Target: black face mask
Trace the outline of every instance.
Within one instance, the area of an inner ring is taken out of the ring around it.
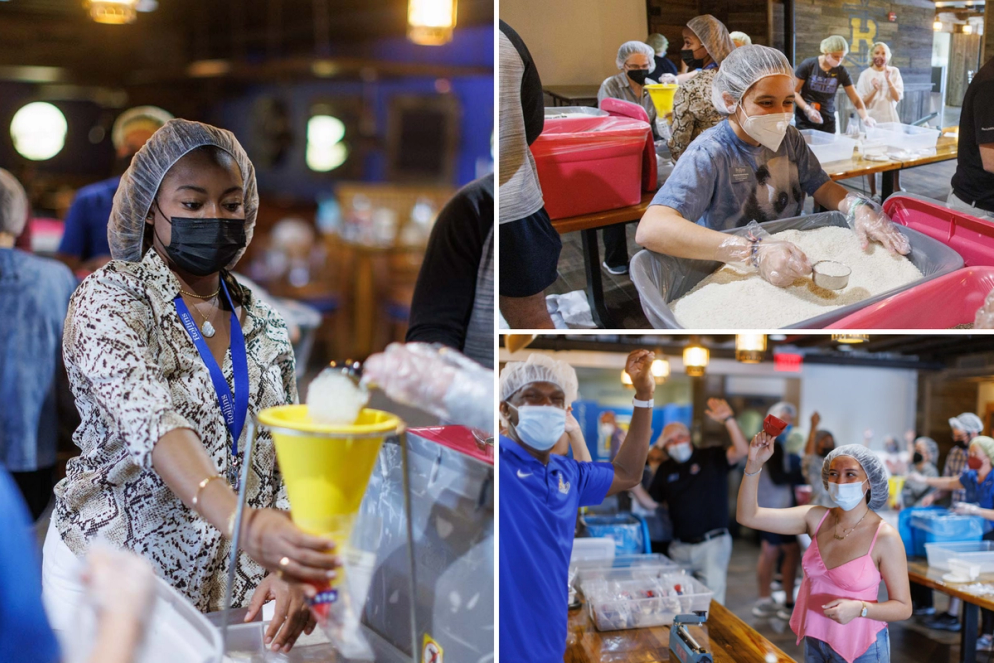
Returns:
[[[917,464],[923,461],[923,457],[921,453],[916,451],[913,455],[912,459],[912,463]]]
[[[232,260],[247,244],[245,219],[201,218],[172,217],[170,221],[171,225],[171,240],[169,245],[164,247],[168,257],[177,267],[197,276],[204,276],[218,272],[229,264]]]
[[[681,58],[688,68],[691,71],[703,68],[704,62],[702,58],[694,58],[694,51],[690,49],[683,49],[681,52]]]
[[[644,85],[649,73],[647,70],[639,69],[632,70],[628,70],[626,73],[629,79],[630,79],[639,85]]]
[[[825,446],[823,447],[822,447],[818,455],[822,457],[825,457],[834,450],[834,446]]]

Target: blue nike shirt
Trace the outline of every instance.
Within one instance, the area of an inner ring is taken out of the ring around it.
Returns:
[[[609,463],[581,463],[566,457],[551,455],[548,465],[543,465],[511,438],[499,436],[500,462],[499,537],[500,659],[520,663],[561,663],[565,654],[568,616],[568,570],[573,542],[578,507],[601,504],[614,480],[614,467]]]

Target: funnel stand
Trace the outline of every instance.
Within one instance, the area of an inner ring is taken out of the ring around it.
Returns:
[[[405,518],[407,527],[407,540],[409,568],[409,593],[411,604],[410,615],[411,627],[412,653],[411,657],[412,663],[419,663],[419,650],[416,611],[414,607],[417,595],[416,590],[417,584],[415,578],[416,566],[414,560],[414,552],[413,545],[414,537],[411,501],[411,486],[406,428],[402,426],[396,435],[401,449],[403,476]]]

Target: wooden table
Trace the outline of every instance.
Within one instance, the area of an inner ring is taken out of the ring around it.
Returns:
[[[543,87],[543,91],[551,97],[555,107],[564,106],[597,106],[597,97],[600,87],[599,85],[556,85]]]
[[[578,610],[570,612],[568,642],[564,663],[653,663],[670,661],[669,640],[670,630],[668,626],[617,631],[598,632],[589,619],[586,604]],[[707,623],[703,626],[688,626],[690,633],[713,657],[714,663],[786,663],[795,661],[723,606],[712,600]]]
[[[926,561],[921,559],[908,559],[908,569],[910,582],[922,585],[962,600],[963,604],[963,615],[961,633],[961,662],[966,663],[977,663],[976,647],[979,611],[982,608],[994,611],[994,596],[980,596],[962,591],[963,583],[948,583],[942,579],[944,571],[929,567]],[[975,582],[994,583],[994,574],[981,574]]]
[[[554,220],[551,224],[560,234],[577,231],[581,232],[581,236],[586,278],[586,292],[594,323],[599,327],[609,329],[619,327],[604,302],[603,282],[600,268],[601,262],[597,230],[611,225],[635,222],[641,219],[654,196],[654,192],[646,192],[638,205]],[[823,167],[833,181],[882,172],[881,200],[885,199],[895,191],[895,173],[903,169],[955,159],[958,153],[958,136],[947,136],[943,134],[938,140],[935,154],[901,161],[870,161],[860,157],[848,160],[829,163]]]

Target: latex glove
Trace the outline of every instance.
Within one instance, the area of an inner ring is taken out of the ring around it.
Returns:
[[[147,561],[133,553],[115,548],[104,541],[95,541],[86,557],[87,565],[82,575],[83,582],[101,614],[114,613],[143,622],[150,615],[155,603],[155,575]]]
[[[813,123],[818,124],[822,124],[824,121],[819,111],[810,106],[804,110],[806,117]]]
[[[659,77],[658,82],[661,84],[677,84],[678,80],[676,76],[668,73],[664,73]]]
[[[979,516],[981,511],[980,505],[962,502],[958,502],[953,505],[954,512],[960,515],[968,515]]]
[[[867,115],[862,118],[864,125],[868,128],[872,128],[876,127],[877,123],[873,118]]]
[[[906,476],[907,481],[910,481],[920,483],[924,483],[924,476],[917,472],[913,471]]]
[[[983,305],[976,312],[974,324],[974,329],[994,329],[994,289],[987,296]]]
[[[838,210],[846,215],[847,223],[856,233],[862,247],[865,251],[871,241],[877,241],[894,254],[907,255],[911,249],[908,238],[900,232],[880,205],[868,199],[850,193],[839,203]]]
[[[787,287],[797,279],[809,275],[811,271],[811,265],[806,255],[794,243],[770,239],[751,239],[739,236],[732,236],[721,243],[716,255],[716,259],[728,263],[736,263],[755,268],[763,279],[778,287]]]

